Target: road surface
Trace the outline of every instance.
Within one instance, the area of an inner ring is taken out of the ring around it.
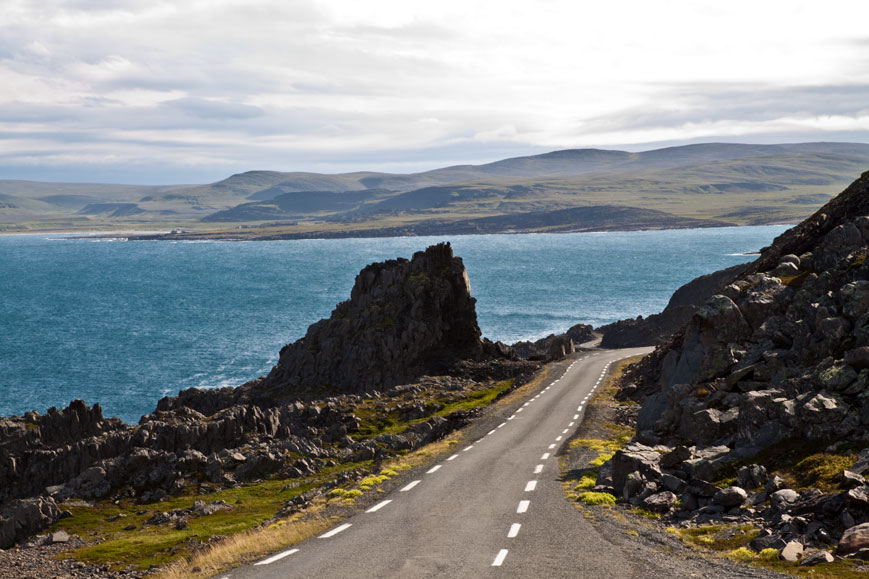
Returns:
[[[638,562],[630,560],[621,549],[606,541],[564,497],[556,454],[580,424],[590,397],[614,361],[650,351],[645,348],[580,353],[563,375],[542,386],[535,395],[496,421],[489,433],[460,447],[364,512],[342,522],[325,533],[251,565],[216,576],[229,579],[346,578],[539,578],[630,577],[636,574]]]

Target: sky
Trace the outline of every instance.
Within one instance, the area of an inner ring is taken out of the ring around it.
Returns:
[[[339,172],[370,170],[407,173],[456,164],[479,163],[560,149],[589,147],[638,151],[697,142],[778,143],[816,141],[869,141],[869,1],[619,0],[436,0],[1,0],[0,5],[0,179],[158,184],[212,182],[246,170]]]

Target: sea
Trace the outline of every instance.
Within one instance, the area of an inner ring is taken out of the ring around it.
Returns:
[[[238,385],[269,372],[282,346],[303,336],[309,325],[329,315],[336,303],[348,299],[356,274],[368,263],[412,254],[440,241],[449,241],[468,269],[483,336],[508,343],[539,338],[582,322],[593,326],[661,311],[676,288],[698,276],[754,259],[752,253],[768,245],[786,226],[767,226],[681,230],[560,234],[534,234],[240,242],[128,241],[122,238],[76,238],[70,235],[0,235],[0,416],[64,407],[75,398],[102,405],[105,414],[133,423],[153,409],[160,398],[190,387],[208,388]]]

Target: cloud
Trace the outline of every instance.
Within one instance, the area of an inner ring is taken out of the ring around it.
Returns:
[[[0,12],[0,177],[42,174],[122,175],[127,165],[131,178],[176,179],[180,175],[219,178],[231,169],[324,170],[432,168],[441,164],[490,161],[501,156],[578,146],[641,148],[656,144],[714,140],[864,139],[869,79],[863,27],[869,8],[839,0],[823,5],[800,1],[659,4],[630,0],[617,3],[580,3],[567,0],[543,0],[532,4],[509,0],[441,0],[437,2],[322,0],[45,0],[6,0]]]

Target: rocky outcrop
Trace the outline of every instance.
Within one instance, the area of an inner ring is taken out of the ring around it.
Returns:
[[[46,528],[61,518],[61,512],[55,501],[51,498],[39,497],[14,501],[3,506],[0,510],[0,549],[4,549],[24,538]]]
[[[0,419],[0,549],[55,522],[60,515],[57,502],[69,499],[134,499],[140,503],[156,502],[198,485],[202,492],[275,476],[288,479],[308,477],[331,465],[369,461],[377,464],[386,457],[418,448],[467,424],[476,413],[462,410],[441,417],[442,407],[491,386],[491,381],[514,378],[514,386],[523,383],[538,365],[515,357],[506,346],[481,340],[467,274],[446,243],[416,254],[412,260],[396,260],[366,267],[357,278],[350,300],[338,305],[331,319],[312,325],[304,339],[283,349],[280,361],[269,376],[235,388],[208,390],[191,389],[159,401],[155,412],[143,416],[135,427],[102,416],[102,409],[75,399],[67,408]],[[373,425],[360,432],[361,416],[389,416],[393,423],[406,422],[404,431],[381,435]],[[181,525],[190,516],[200,516],[195,507],[191,512],[168,514],[165,522]],[[453,375],[430,376],[436,371]]]
[[[698,482],[715,480],[728,465],[743,463],[780,442],[799,440],[829,446],[832,453],[842,444],[869,447],[869,296],[869,172],[812,217],[781,236],[759,258],[696,310],[686,325],[629,372],[621,396],[641,402],[634,442],[667,457],[668,448],[691,443],[691,457],[678,465],[659,463],[637,469],[640,482],[602,480],[618,495],[650,497],[664,484],[689,489],[682,499],[683,519],[711,521],[727,516],[755,523],[764,529],[757,546],[775,543],[785,557],[800,557],[793,541],[818,547],[840,543],[840,552],[850,552],[852,537],[862,537],[869,521],[869,488],[859,473],[869,461],[860,461],[839,477],[841,490],[831,493],[809,488],[798,491],[782,488],[782,481],[775,476],[768,478],[760,464],[753,473],[742,472],[737,484],[749,495],[737,506],[737,493],[731,492],[733,505],[720,494],[705,496]],[[614,467],[628,458],[617,454]]]
[[[684,285],[675,292],[662,312],[645,317],[639,316],[635,319],[622,320],[602,326],[595,331],[602,334],[601,346],[607,348],[621,348],[657,345],[660,340],[680,330],[698,310],[706,300],[737,278],[739,274],[746,270],[749,264],[742,264],[699,277]]]
[[[363,269],[357,278],[349,300],[338,305],[330,317],[311,326],[304,337],[282,349],[279,361],[261,385],[263,389],[279,393],[305,394],[320,391],[361,393],[412,381],[420,376],[442,373],[458,360],[479,357],[484,353],[468,276],[460,258],[454,256],[449,243],[435,245],[415,254],[411,260],[399,259],[370,265]]]

